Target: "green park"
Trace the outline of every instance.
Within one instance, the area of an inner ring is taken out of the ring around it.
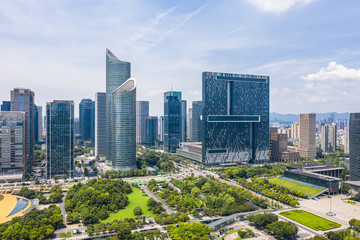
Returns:
[[[290,189],[314,196],[322,192],[322,190],[317,188],[315,188],[298,183],[294,182],[279,178],[270,178],[272,179],[268,179],[270,183],[279,185]]]
[[[325,231],[331,229],[337,228],[341,226],[341,224],[336,223],[308,212],[301,210],[294,210],[290,211],[282,212],[279,214],[281,215],[292,220],[317,231],[322,230],[320,231]]]

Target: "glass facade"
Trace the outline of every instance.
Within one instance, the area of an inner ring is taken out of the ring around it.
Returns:
[[[106,93],[98,92],[95,97],[95,155],[106,155]]]
[[[10,111],[10,104],[11,106],[10,101],[3,101],[1,107],[1,111]]]
[[[25,174],[25,112],[13,112],[7,111],[5,112],[0,112],[0,175],[13,174]]]
[[[170,91],[164,93],[164,130],[163,128],[164,134],[164,152],[176,153],[176,148],[178,148],[181,140],[181,121],[182,119],[181,115],[182,111],[182,107],[181,92]]]
[[[47,126],[46,136],[47,150],[47,155],[46,174],[49,179],[53,178],[56,176],[66,176],[69,178],[74,178],[74,105],[73,101],[59,101],[56,100],[52,102],[48,102],[46,106]]]
[[[35,105],[34,120],[34,132],[35,140],[36,144],[38,144],[42,142],[42,134],[43,130],[42,123],[42,106],[39,106]]]
[[[202,114],[202,101],[196,101],[192,102],[192,124],[191,129],[192,133],[192,137],[191,141],[194,142],[200,142],[202,141],[201,137],[202,127],[202,118],[201,120]]]
[[[145,145],[149,147],[158,145],[157,144],[158,126],[158,117],[154,116],[152,116],[146,118],[146,141]]]
[[[181,142],[186,142],[187,138],[187,102],[186,100],[182,100],[181,111]]]
[[[350,115],[349,136],[349,148],[350,168],[350,181],[360,181],[360,113],[351,113]]]
[[[112,164],[113,170],[123,170],[132,168],[136,168],[136,80],[130,77],[130,63],[119,60],[108,48],[106,51],[106,131],[106,155],[107,163]]]
[[[146,119],[149,115],[149,102],[147,101],[137,101],[136,104],[136,143],[140,145],[141,145],[145,144],[146,140]]]
[[[92,142],[92,146],[94,146],[95,128],[95,102],[90,99],[82,99],[79,105],[79,125],[80,129],[81,139],[85,141],[90,141]]]
[[[269,158],[269,76],[263,76],[239,74],[204,72],[202,76],[202,92],[203,96],[202,125],[202,160],[204,164],[211,165],[215,165],[229,163],[246,163],[258,164],[268,162]],[[194,106],[193,108],[193,119],[194,117]]]

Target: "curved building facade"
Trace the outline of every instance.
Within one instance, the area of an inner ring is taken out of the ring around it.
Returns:
[[[108,163],[111,164],[114,170],[123,170],[137,167],[136,166],[136,79],[130,78],[131,72],[130,67],[130,63],[119,60],[108,48],[106,51],[106,129],[106,158]]]

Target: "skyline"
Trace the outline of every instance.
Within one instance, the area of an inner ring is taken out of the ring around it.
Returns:
[[[132,76],[137,79],[137,100],[150,101],[150,115],[162,116],[163,110],[163,93],[172,89],[183,92],[183,98],[190,103],[201,99],[201,74],[205,71],[266,75],[270,76],[270,112],[288,113],[313,112],[354,112],[358,111],[353,103],[360,99],[357,93],[360,89],[360,47],[357,40],[360,27],[354,24],[360,20],[356,10],[360,3],[353,1],[343,3],[321,0],[291,0],[278,2],[274,0],[268,5],[258,0],[237,2],[197,1],[186,3],[178,1],[135,1],[118,3],[114,1],[103,2],[39,1],[26,2],[20,1],[2,3],[0,7],[0,35],[2,42],[0,49],[0,62],[3,67],[0,73],[0,101],[10,100],[10,91],[14,88],[28,88],[35,92],[35,103],[44,107],[46,103],[55,100],[74,100],[77,117],[79,103],[82,98],[95,99],[95,92],[105,92],[106,83],[105,72],[105,49],[109,48],[122,60],[132,63]]]

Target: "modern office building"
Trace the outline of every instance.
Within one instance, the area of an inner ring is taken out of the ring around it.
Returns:
[[[131,68],[130,63],[119,60],[108,48],[106,51],[106,109],[107,107],[106,116],[106,158],[114,170],[123,170],[132,168],[136,168],[136,81],[134,78],[130,78],[131,74]]]
[[[349,148],[350,168],[350,181],[360,181],[360,113],[351,113],[350,115],[349,136]]]
[[[146,118],[149,117],[149,102],[147,101],[136,101],[136,144],[141,145],[145,144],[146,140]]]
[[[329,145],[328,141],[329,135],[328,137],[329,131],[329,125],[322,125],[321,127],[320,125],[321,142],[321,148],[323,151],[324,152],[328,152],[329,150]]]
[[[336,124],[333,123],[329,128],[329,150],[333,152],[337,151],[336,150],[337,144],[337,128]]]
[[[163,143],[164,139],[164,117],[162,116],[160,116],[159,121],[159,134],[158,132],[159,136],[159,141]]]
[[[192,104],[192,141],[195,142],[200,142],[202,141],[201,137],[202,133],[202,101],[193,101]]]
[[[287,146],[288,142],[288,138],[287,134],[279,134],[276,127],[271,127],[269,133],[270,131],[270,146],[269,144],[270,160],[272,162],[296,162],[300,160],[300,157],[298,152],[294,151],[289,151]]]
[[[299,137],[299,124],[298,122],[294,122],[291,126],[291,138],[294,139],[298,139]]]
[[[269,77],[265,76],[242,74],[219,73],[211,72],[203,72],[202,77],[202,99],[203,103],[202,126],[202,162],[207,165],[213,165],[237,163],[253,163],[251,164],[265,163],[269,161]],[[194,108],[193,110],[193,119],[194,117]]]
[[[95,102],[90,99],[82,99],[79,105],[79,123],[81,139],[85,141],[90,141],[92,142],[91,146],[93,146],[95,141],[94,142],[95,136]]]
[[[74,176],[74,101],[59,100],[55,100],[52,102],[47,102],[46,108],[47,122],[47,131],[46,138],[47,152],[46,156],[47,160],[46,165],[46,175],[49,180],[55,177],[55,176],[73,178]]]
[[[106,93],[102,92],[97,92],[95,96],[95,154],[96,156],[101,155],[106,155]]]
[[[187,102],[186,100],[182,100],[181,109],[181,142],[186,142],[187,138]]]
[[[32,166],[34,154],[35,138],[34,126],[35,126],[35,96],[34,92],[29,89],[14,88],[11,92],[11,111],[18,111],[25,112],[25,161],[26,169]]]
[[[188,114],[187,129],[187,135],[190,142],[192,141],[192,108],[189,108],[188,110]]]
[[[344,129],[343,141],[344,151],[345,153],[349,153],[349,126],[346,126]]]
[[[316,148],[315,144],[316,132],[316,114],[312,113],[307,113],[309,114],[299,114],[299,146],[299,150],[300,156],[302,156],[306,158],[307,159],[315,159],[316,157]]]
[[[176,153],[176,148],[178,148],[181,141],[181,135],[182,109],[182,105],[181,92],[170,91],[164,93],[164,152]]]
[[[146,117],[146,138],[145,145],[149,147],[158,145],[157,144],[158,126],[158,117],[156,116],[149,116],[151,117]]]
[[[26,175],[25,152],[25,112],[5,111],[0,113],[0,179],[4,178],[8,175],[20,175],[19,179]]]
[[[43,131],[42,120],[43,116],[42,111],[42,106],[39,106],[35,105],[35,112],[34,119],[35,119],[34,123],[34,127],[35,143],[38,144],[42,142],[43,140],[43,134],[42,136]]]
[[[10,111],[11,107],[10,109],[11,103],[10,101],[3,101],[1,107],[1,111]]]

